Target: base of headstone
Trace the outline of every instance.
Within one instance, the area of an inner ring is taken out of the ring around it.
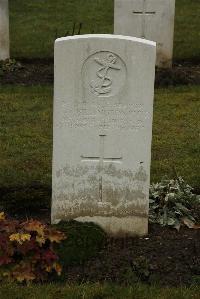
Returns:
[[[92,216],[88,216],[86,217],[79,217],[73,220],[75,220],[81,222],[92,222],[100,226],[105,232],[111,236],[119,237],[128,236],[143,236],[148,234],[148,217],[143,217],[135,216],[118,218],[120,217],[106,217],[98,216],[90,217]],[[60,222],[60,219],[52,219],[52,224],[56,224]]]
[[[172,58],[172,54],[167,53],[164,51],[159,51],[159,49],[157,49],[156,65],[158,69],[168,69],[172,68],[173,63]]]

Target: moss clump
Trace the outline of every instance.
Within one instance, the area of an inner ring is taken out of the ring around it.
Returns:
[[[63,267],[66,267],[70,265],[79,265],[94,256],[98,254],[99,251],[103,246],[105,244],[106,236],[105,232],[98,226],[93,223],[82,223],[75,221],[71,221],[67,222],[61,221],[59,224],[55,225],[56,229],[57,229],[65,233],[67,237],[67,239],[57,246],[56,251],[59,257],[60,262],[63,264]]]

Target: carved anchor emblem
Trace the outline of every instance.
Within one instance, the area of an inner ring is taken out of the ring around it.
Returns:
[[[95,58],[94,60],[101,66],[96,73],[96,74],[98,78],[96,81],[92,81],[90,84],[91,88],[93,93],[98,95],[107,94],[111,92],[112,88],[112,78],[108,76],[108,73],[110,69],[117,70],[121,70],[120,66],[116,65],[117,59],[117,58],[114,54],[110,53],[106,56],[106,58],[105,59]]]

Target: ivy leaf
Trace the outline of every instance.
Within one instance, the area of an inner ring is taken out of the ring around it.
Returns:
[[[198,215],[195,214],[196,206],[199,202],[199,197],[193,193],[193,189],[187,184],[184,181],[180,176],[175,179],[171,180],[163,179],[160,183],[154,184],[150,186],[150,199],[149,203],[150,205],[149,214],[149,218],[151,222],[158,223],[163,226],[171,226],[179,230],[181,224],[185,225],[191,228],[198,228],[198,224],[194,225],[198,220]]]
[[[168,218],[167,221],[167,225],[172,226],[174,226],[176,222],[177,221],[173,218]]]
[[[185,207],[182,203],[178,202],[175,203],[175,204],[179,210],[185,213],[187,213],[191,211]]]

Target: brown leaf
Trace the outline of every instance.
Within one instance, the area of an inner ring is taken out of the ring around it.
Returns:
[[[45,233],[46,233],[46,237],[52,242],[61,243],[59,242],[63,240],[66,239],[66,237],[64,233],[62,232],[51,229],[47,229]]]
[[[0,212],[0,221],[5,220],[5,213],[4,212]]]
[[[32,267],[26,266],[17,266],[13,272],[12,271],[12,275],[18,282],[22,282],[24,281],[28,282],[32,281],[36,279],[36,277],[31,268]]]
[[[25,223],[23,223],[23,225],[24,229],[30,232],[32,231],[33,232],[37,232],[38,234],[38,235],[42,236],[44,235],[44,231],[46,226],[39,221],[35,220],[31,220]]]
[[[194,229],[200,228],[200,226],[196,225],[195,224],[193,221],[186,217],[183,217],[182,220],[185,225],[189,228]]]
[[[200,229],[200,224],[195,224],[193,228],[194,229]]]

